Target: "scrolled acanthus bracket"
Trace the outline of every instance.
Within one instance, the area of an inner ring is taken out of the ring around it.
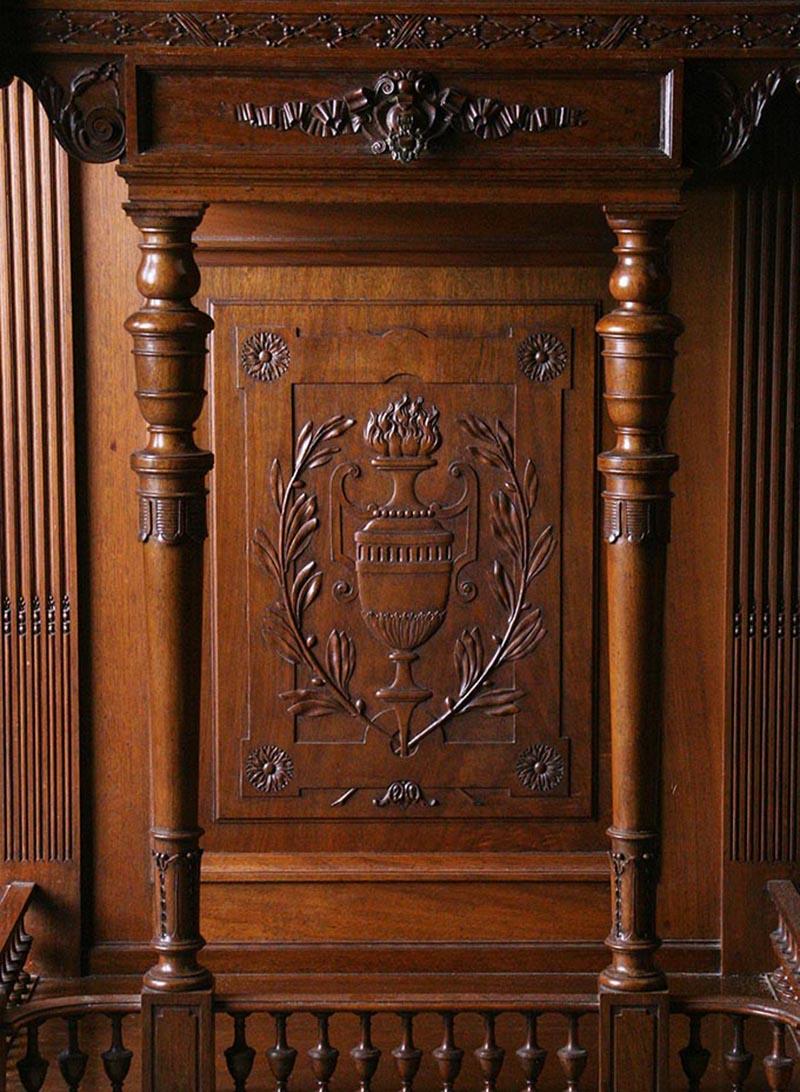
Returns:
[[[753,81],[743,92],[724,74],[713,68],[702,66],[687,70],[687,89],[686,100],[688,106],[685,145],[687,159],[701,168],[714,169],[731,165],[747,149],[762,122],[765,109],[781,90],[793,83],[796,90],[800,93],[800,64],[794,63],[775,67]]]
[[[416,69],[384,72],[370,88],[357,88],[340,96],[314,102],[288,101],[278,105],[257,106],[250,102],[237,104],[234,109],[236,119],[257,128],[285,131],[296,128],[310,136],[327,138],[362,133],[368,138],[368,149],[375,155],[387,154],[395,161],[406,163],[414,161],[448,131],[470,133],[482,139],[499,139],[516,131],[532,133],[583,126],[587,121],[585,109],[566,106],[534,106],[518,103],[508,104],[490,97],[469,95],[452,88],[441,88],[433,75]]]
[[[120,85],[121,69],[117,61],[106,61],[94,66],[83,68],[73,75],[66,88],[51,74],[23,66],[17,72],[32,88],[47,114],[59,143],[71,155],[83,161],[99,163],[118,160],[125,151],[126,132]],[[3,82],[4,73],[0,70],[0,87]]]

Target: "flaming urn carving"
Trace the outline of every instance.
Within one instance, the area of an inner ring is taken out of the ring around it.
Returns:
[[[415,707],[432,696],[431,690],[416,685],[411,666],[418,657],[415,650],[429,640],[445,619],[453,567],[453,534],[436,518],[437,504],[425,504],[417,495],[417,478],[438,463],[433,454],[441,444],[437,407],[426,408],[421,397],[413,400],[406,394],[381,413],[370,413],[364,431],[365,442],[375,453],[370,461],[373,468],[391,477],[392,494],[384,504],[369,506],[373,517],[355,534],[357,583],[363,618],[373,633],[390,649],[389,658],[396,668],[392,683],[376,691],[376,696],[395,706],[398,720],[398,749],[401,756],[408,753],[409,725]]]

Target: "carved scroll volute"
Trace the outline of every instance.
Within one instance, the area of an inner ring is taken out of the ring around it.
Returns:
[[[607,210],[609,224],[617,236],[617,263],[609,285],[618,307],[600,320],[597,328],[603,339],[606,406],[615,431],[616,446],[599,457],[598,465],[605,478],[603,531],[606,540],[612,740],[613,818],[610,834],[613,881],[612,930],[607,942],[613,962],[601,977],[601,985],[618,990],[650,990],[664,988],[664,979],[653,958],[658,945],[655,926],[658,849],[662,625],[666,546],[669,536],[670,477],[678,465],[676,457],[663,449],[663,434],[670,403],[675,340],[683,328],[679,320],[664,309],[670,285],[664,257],[667,233],[679,210],[673,208]]]
[[[214,462],[211,454],[194,445],[193,427],[203,405],[206,338],[214,323],[190,302],[201,281],[193,257],[192,233],[203,216],[204,206],[134,202],[125,207],[143,234],[137,284],[146,302],[125,324],[133,337],[139,406],[148,426],[148,445],[133,455],[132,465],[139,478],[140,538],[144,544],[146,603],[149,655],[149,700],[151,748],[152,848],[156,874],[155,940],[158,962],[146,975],[146,986],[166,991],[208,987],[210,974],[197,964],[196,954],[204,944],[199,932],[199,834],[197,819],[199,734],[199,671],[202,611],[203,541],[206,535],[205,477]]]

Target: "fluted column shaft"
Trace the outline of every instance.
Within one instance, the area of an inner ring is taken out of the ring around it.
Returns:
[[[152,851],[155,882],[155,947],[158,963],[146,974],[145,985],[155,990],[184,991],[210,986],[211,975],[196,962],[203,943],[199,928],[200,861],[198,804],[199,714],[203,568],[203,543],[206,536],[206,476],[213,463],[212,455],[194,445],[194,424],[203,406],[206,339],[214,323],[191,303],[201,281],[193,256],[192,234],[203,216],[204,205],[149,202],[128,203],[126,210],[142,233],[142,258],[136,282],[145,302],[125,325],[133,337],[138,403],[147,424],[147,445],[131,457],[138,480],[140,532],[144,556],[148,643],[151,768]]]
[[[683,326],[665,307],[670,286],[665,253],[666,236],[679,210],[671,209],[606,209],[608,221],[617,238],[617,261],[609,286],[618,306],[599,321],[597,329],[603,340],[606,407],[615,432],[615,447],[599,456],[598,465],[604,477],[603,532],[606,544],[611,718],[612,790],[611,864],[612,880],[612,929],[607,941],[612,962],[601,977],[601,987],[619,990],[657,990],[664,987],[664,977],[653,961],[658,944],[655,920],[659,846],[659,777],[661,742],[663,608],[666,550],[670,527],[670,478],[677,466],[677,458],[663,449],[663,434],[670,404],[675,341]]]

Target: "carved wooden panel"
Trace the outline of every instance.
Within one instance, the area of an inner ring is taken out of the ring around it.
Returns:
[[[739,298],[735,380],[733,534],[733,620],[730,704],[730,851],[733,861],[797,861],[800,788],[800,688],[800,539],[797,532],[800,507],[797,448],[800,425],[800,392],[797,381],[800,296],[797,259],[800,252],[800,186],[795,182],[772,181],[744,186],[739,203]]]
[[[0,93],[0,308],[5,319],[0,330],[0,399],[3,415],[0,445],[0,484],[3,516],[0,531],[0,584],[2,599],[2,635],[0,639],[0,684],[2,688],[2,854],[6,862],[70,861],[76,851],[76,682],[74,552],[73,446],[67,168],[65,155],[55,144],[43,111],[28,89],[17,81]],[[21,878],[18,867],[7,878]]]
[[[396,849],[437,847],[436,827],[454,817],[472,822],[591,814],[595,652],[593,599],[595,502],[592,489],[596,410],[593,305],[516,302],[307,301],[216,305],[210,413],[217,453],[212,509],[212,710],[216,751],[217,819],[255,822],[284,819],[380,823],[395,817],[416,820],[413,847],[398,829]]]
[[[128,133],[129,167],[136,171],[144,154],[153,168],[171,161],[183,169],[192,160],[218,150],[235,157],[236,168],[275,166],[323,169],[333,163],[358,163],[360,170],[390,182],[385,160],[405,162],[446,150],[446,168],[496,165],[499,158],[518,170],[525,165],[596,166],[599,161],[624,165],[665,163],[675,155],[673,104],[677,92],[674,69],[663,61],[626,70],[611,66],[597,68],[590,77],[576,75],[573,67],[531,73],[529,67],[491,75],[471,70],[451,72],[438,67],[389,69],[326,61],[300,73],[286,68],[216,72],[203,68],[188,70],[160,64],[141,65],[134,74],[139,101],[138,126]],[[181,100],[180,114],[173,106]]]

